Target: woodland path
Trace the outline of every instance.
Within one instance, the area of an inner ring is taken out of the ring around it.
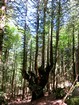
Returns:
[[[50,96],[44,96],[44,97],[33,102],[30,102],[30,100],[26,100],[20,101],[20,99],[17,100],[9,103],[8,105],[68,105],[65,103],[62,104],[62,100],[55,100],[53,99],[53,95],[48,95]]]

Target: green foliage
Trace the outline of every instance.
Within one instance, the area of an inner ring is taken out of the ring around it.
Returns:
[[[23,46],[22,48],[23,41],[22,37],[23,39],[24,34],[26,34],[26,44],[27,60],[27,64],[26,71],[28,71],[30,67],[29,68],[30,64],[29,62],[33,63],[32,64],[31,66],[32,70],[34,70],[35,62],[36,41],[36,37],[35,32],[33,34],[32,30],[35,31],[38,22],[36,22],[37,18],[37,12],[30,11],[27,5],[28,5],[29,2],[25,2],[24,5],[22,5],[22,3],[20,3],[20,6],[19,6],[17,2],[14,2],[18,0],[11,1],[13,2],[9,4],[9,2],[7,3],[6,14],[6,18],[4,17],[7,22],[5,22],[4,32],[3,41],[3,56],[1,57],[4,64],[2,66],[3,70],[2,68],[1,76],[2,76],[5,77],[3,82],[5,82],[2,84],[5,84],[5,88],[7,88],[7,84],[10,85],[9,89],[10,88],[11,88],[12,77],[13,75],[13,71],[15,70],[14,84],[16,84],[16,88],[16,90],[18,86],[21,87],[22,83],[22,77],[21,72],[23,57]],[[77,45],[78,39],[78,33],[77,33],[79,26],[79,21],[74,21],[78,18],[73,18],[73,15],[77,16],[77,10],[75,9],[78,9],[76,5],[74,7],[74,14],[73,12],[73,8],[72,6],[77,3],[75,1],[71,3],[71,2],[65,4],[64,0],[63,0],[64,6],[61,1],[61,10],[59,15],[58,10],[59,8],[58,3],[59,5],[58,1],[55,1],[53,0],[54,4],[52,6],[52,2],[49,3],[50,0],[48,2],[46,11],[46,15],[45,24],[43,22],[44,14],[43,9],[44,11],[44,4],[42,0],[39,3],[39,10],[38,10],[39,16],[38,43],[38,58],[37,63],[38,61],[38,68],[41,64],[42,55],[43,37],[43,32],[44,28],[43,25],[45,25],[45,64],[46,66],[47,54],[46,55],[47,51],[46,52],[48,45],[50,46],[50,42],[51,28],[51,22],[53,25],[52,39],[53,43],[52,42],[53,50],[53,61],[56,61],[55,60],[56,41],[57,40],[56,33],[58,28],[56,28],[58,24],[58,20],[57,22],[58,16],[60,19],[59,38],[58,48],[57,55],[57,62],[56,73],[60,72],[59,77],[62,72],[64,74],[64,71],[71,70],[72,68],[72,31],[73,27],[72,26],[73,22],[74,22],[75,30],[76,28],[74,35],[75,33],[75,45]],[[65,97],[65,93],[64,89],[60,88],[57,88],[57,89],[53,91],[55,95],[56,99]],[[34,89],[31,90],[37,90],[37,96],[40,94],[39,91],[43,90],[35,84],[33,83],[31,83],[30,87]],[[24,22],[26,22],[26,23],[27,26],[25,31],[18,23],[20,21],[21,24],[21,17],[23,18],[22,25],[23,26]],[[20,7],[21,7],[24,6],[25,5],[26,5],[25,9],[27,9],[27,11],[25,10],[26,12],[22,14],[21,8],[18,9],[18,6]],[[5,9],[3,12],[0,8],[0,16],[3,15],[4,15]],[[70,75],[71,74],[67,72],[67,76],[69,75],[69,79],[71,77]],[[66,23],[64,25],[63,19],[66,19]],[[31,19],[30,19],[28,14],[30,14],[31,12]],[[34,5],[33,8],[35,8],[38,6],[35,6],[36,2]],[[51,14],[52,10],[54,11],[53,15]],[[14,11],[13,7],[15,7],[16,12]],[[66,12],[70,11],[70,14],[66,13]],[[62,12],[65,12],[67,16],[66,18],[65,14]],[[0,93],[2,97],[4,93]],[[48,34],[49,36],[49,43],[48,42]],[[18,22],[16,21],[14,20],[18,20],[18,19],[20,20]],[[30,59],[30,53],[31,55],[31,62]],[[19,16],[20,17],[16,19],[17,16]],[[32,48],[31,45],[31,40],[32,42]],[[68,16],[70,18],[67,20]],[[49,52],[50,53],[50,48],[49,47]],[[15,3],[15,6],[10,6],[13,5],[14,5]],[[44,78],[44,75],[41,76]],[[27,21],[23,21],[26,19]],[[72,75],[72,71],[70,71],[71,73]],[[22,0],[22,2],[25,1],[23,0]],[[35,27],[31,26],[34,25]],[[2,3],[0,4],[1,6],[2,4]],[[66,5],[70,4],[69,5],[69,6]],[[16,25],[16,26],[14,25],[15,23]],[[64,75],[62,76],[66,77]],[[15,86],[13,87],[14,89],[15,87]],[[19,14],[18,12],[19,9]],[[54,62],[52,63],[55,64]],[[30,6],[32,7],[32,5]],[[8,8],[8,12],[7,10]],[[52,19],[53,17],[53,21]],[[49,53],[49,57],[50,55]],[[1,78],[2,81],[2,77]],[[67,79],[67,77],[65,78]],[[6,72],[3,72],[4,71]]]
[[[55,94],[56,99],[62,99],[65,95],[66,94],[64,89],[62,88],[58,88],[54,90],[53,89],[54,96]]]
[[[6,99],[5,101],[4,92],[0,90],[0,105],[8,105]]]
[[[0,105],[8,105],[6,101],[4,96],[0,96]]]
[[[73,97],[75,98],[71,98],[67,100],[67,105],[79,105],[79,97]]]
[[[19,33],[16,27],[12,26],[12,27],[8,25],[4,27],[6,28],[5,29],[4,42],[4,46],[9,49],[12,47],[13,47],[14,44],[15,46],[19,44],[20,44],[20,38]]]
[[[2,10],[0,8],[0,17],[2,14]]]
[[[0,95],[1,97],[4,93],[1,88],[0,90]]]
[[[59,44],[60,42],[59,46],[60,44],[60,49],[64,49],[64,48],[68,47],[68,41],[72,42],[71,41],[71,37],[67,31],[66,27],[60,30],[60,37]]]
[[[79,82],[77,82],[75,86],[75,87],[79,87]]]
[[[74,87],[74,89],[72,93],[72,97],[74,97],[79,96],[79,83],[78,81]]]

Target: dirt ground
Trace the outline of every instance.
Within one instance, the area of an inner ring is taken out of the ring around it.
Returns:
[[[28,99],[22,100],[18,99],[14,101],[12,101],[7,105],[68,105],[65,103],[62,104],[62,100],[56,100],[54,99],[52,93],[51,95],[42,97],[42,98],[35,101],[31,102],[31,98],[29,96]]]

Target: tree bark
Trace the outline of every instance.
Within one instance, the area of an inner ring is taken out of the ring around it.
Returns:
[[[53,35],[52,37],[53,33],[53,29],[54,25],[53,19],[54,21],[54,9],[53,11],[54,7],[53,9],[54,4],[54,0],[52,0],[51,7],[52,7],[51,14],[51,29],[50,42],[50,63],[52,66],[53,69]]]
[[[79,81],[79,28],[78,30],[78,83]]]
[[[76,75],[78,75],[78,80],[77,80],[79,83],[79,30],[78,32],[78,46],[76,50],[76,71],[75,69]]]
[[[16,51],[14,49],[14,61],[12,69],[13,69],[12,74],[12,82],[11,83],[12,95],[13,99],[15,96],[15,91],[14,93],[15,87],[15,83],[16,85],[15,80],[15,75],[17,62],[16,60],[17,58]]]
[[[45,57],[44,59],[45,53],[45,26],[46,12],[47,4],[47,0],[44,0],[44,24],[42,25],[44,25],[43,29],[44,27],[43,34],[43,41],[42,56],[42,64],[40,68],[38,68],[38,74],[40,75],[37,75],[37,73],[33,73],[33,71],[28,71],[28,74],[26,71],[26,37],[24,33],[24,37],[23,50],[24,48],[23,53],[23,65],[22,72],[23,78],[27,80],[29,83],[29,89],[31,90],[32,94],[32,101],[36,100],[37,99],[42,97],[43,95],[44,97],[43,89],[47,83],[48,81],[49,75],[50,69],[51,71],[51,66],[48,65],[45,69]],[[38,30],[39,26],[38,28],[39,25],[37,25],[37,29],[36,40],[36,53],[35,58],[36,56],[35,61],[35,71],[37,69],[36,66],[37,68],[37,63],[38,49]],[[38,14],[37,17],[37,23],[39,23],[38,18]]]
[[[3,37],[3,31],[4,30],[0,29],[0,57],[2,53],[2,49]],[[0,58],[1,60],[1,56]]]
[[[30,62],[29,69],[31,72],[32,68],[32,41],[31,39],[30,46]]]
[[[33,101],[40,98],[44,96],[44,94],[43,89],[38,89],[40,90],[36,89],[38,90],[34,92],[32,92],[32,101]]]
[[[58,49],[59,37],[60,25],[60,19],[61,7],[61,0],[59,0],[57,14],[58,12],[57,16],[58,15],[57,19],[57,23],[56,28],[57,26],[56,33],[56,42],[55,55],[55,59],[53,69],[53,88],[55,88],[55,72],[57,60],[57,53]]]
[[[36,34],[36,47],[35,60],[35,70],[37,76],[38,74],[38,66],[37,62],[38,54],[38,35],[39,23],[39,0],[37,0],[37,21]]]
[[[72,47],[73,45],[72,50],[72,57],[73,69],[73,81],[74,81],[76,77],[75,66],[74,56],[75,46],[75,40],[74,33],[75,27],[73,23],[72,37],[73,38],[72,41],[73,42]]]
[[[51,64],[50,63],[49,58],[49,35],[48,33],[48,38],[47,49],[47,65]]]
[[[45,28],[46,20],[46,16],[47,4],[48,0],[43,0],[44,6],[44,11],[43,24],[43,36],[42,37],[43,41],[42,54],[42,67],[44,70],[45,64]]]
[[[0,0],[0,8],[2,12],[0,15],[0,59],[1,61],[2,49],[3,39],[4,31],[3,30],[4,26],[1,25],[3,21],[2,19],[5,14],[2,14],[4,10],[5,13],[5,7],[2,11],[2,7],[5,6],[6,1],[4,0]],[[4,20],[5,22],[5,19]],[[3,25],[4,25],[4,24],[3,23]]]
[[[24,78],[23,80],[23,87],[22,91],[23,89],[22,94],[22,101],[25,97],[25,84],[26,82]]]
[[[3,21],[3,17],[5,14],[1,14],[4,12],[5,13],[5,8],[2,10],[2,7],[5,6],[5,0],[0,0],[0,11],[1,11],[3,12],[0,12],[0,71],[2,71],[2,86],[1,87],[4,92],[5,88],[4,90],[5,85],[4,87],[5,83],[4,85],[5,76],[5,72],[4,61],[2,65],[2,54],[3,42],[3,38],[4,32],[3,27],[4,29],[4,23],[2,27],[2,22],[6,20],[4,19]],[[2,68],[2,66],[3,66],[3,67]]]

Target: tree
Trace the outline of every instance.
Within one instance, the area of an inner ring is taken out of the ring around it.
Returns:
[[[45,67],[44,69],[44,54],[46,53],[44,53],[45,48],[44,48],[45,44],[45,20],[46,14],[45,16],[47,2],[43,2],[45,3],[44,6],[44,25],[43,29],[44,27],[43,32],[43,47],[44,49],[42,49],[43,53],[42,51],[42,64],[40,68],[39,66],[38,72],[39,76],[34,74],[32,71],[28,71],[28,74],[26,71],[25,66],[26,68],[25,64],[25,60],[24,59],[27,58],[23,54],[23,66],[24,64],[22,72],[23,76],[23,78],[27,79],[29,83],[29,87],[32,93],[32,100],[38,99],[39,98],[43,96],[44,96],[43,89],[47,83],[49,75],[50,69],[51,71],[51,66],[47,65],[46,69]],[[24,47],[24,53],[25,54],[25,49],[26,48]],[[25,41],[24,40],[24,45],[25,46]]]
[[[38,55],[38,37],[39,25],[39,0],[37,0],[37,20],[36,25],[37,23],[36,32],[36,47],[35,60],[35,67],[36,75],[38,75],[38,65],[37,61]]]
[[[6,1],[5,0],[1,0],[0,3],[0,66],[3,66],[2,65],[2,53],[3,41],[4,32],[5,20],[5,10],[6,6],[5,5]],[[1,70],[2,67],[0,67]]]
[[[70,81],[72,74],[76,73],[77,76],[78,72],[78,55],[79,51],[78,50],[76,51],[75,49],[77,44],[79,47],[79,33],[78,26],[79,28],[78,13],[78,9],[77,7],[79,4],[78,2],[74,0],[74,5],[71,1],[63,0],[26,0],[9,0],[7,4],[6,4],[8,8],[6,8],[6,24],[5,29],[2,36],[2,32],[3,28],[1,29],[0,48],[2,55],[2,61],[3,65],[1,65],[2,68],[0,80],[3,88],[7,91],[8,86],[10,90],[13,96],[14,96],[19,93],[19,89],[22,89],[22,99],[24,99],[25,95],[27,80],[29,84],[28,86],[32,94],[32,101],[44,96],[44,92],[43,89],[47,89],[45,87],[49,79],[49,85],[50,83],[50,79],[53,83],[52,90],[58,86],[59,86],[60,82],[64,82],[66,79]],[[74,69],[74,63],[76,63],[76,69]],[[50,78],[53,77],[53,79]],[[20,41],[20,46],[19,44]]]
[[[58,5],[57,13],[58,17],[57,15],[57,19],[56,23],[57,21],[56,26],[56,41],[55,54],[55,58],[53,70],[52,69],[53,75],[53,89],[55,86],[55,72],[57,60],[57,54],[58,50],[59,38],[60,27],[60,23],[61,11],[61,0],[59,0]]]
[[[78,74],[78,79],[77,80],[79,83],[79,30],[78,32],[78,38],[77,36],[78,40],[78,44],[77,42],[78,47],[77,45],[75,56],[76,55],[75,68],[75,75],[77,76]]]
[[[53,35],[52,37],[53,34],[54,22],[53,23],[54,19],[54,1],[52,0],[51,5],[51,30],[50,43],[50,62],[53,69],[53,37],[52,39]]]
[[[47,4],[48,0],[43,0],[44,6],[44,11],[42,12],[44,12],[43,16],[44,14],[43,21],[43,37],[42,35],[43,41],[42,54],[42,67],[44,70],[45,64],[45,29],[46,17]]]
[[[0,57],[1,55],[2,49],[3,37],[3,28],[4,24],[2,22],[2,18],[4,17],[3,12],[6,10],[4,8],[5,4],[4,0],[1,0],[0,3],[0,24],[1,22],[0,27]],[[0,58],[1,60],[1,56]],[[3,25],[3,26],[2,27],[2,25]]]
[[[73,73],[74,81],[76,77],[75,68],[75,64],[74,57],[75,45],[75,41],[74,34],[75,28],[73,23],[73,33],[72,31],[73,39],[72,38],[73,42],[72,40],[73,44],[72,47],[73,45],[72,52],[72,56],[73,68]]]
[[[23,49],[23,63],[22,72],[24,79],[23,91],[23,95],[22,100],[24,98],[24,94],[25,86],[25,77],[24,76],[26,71],[27,65],[27,49],[26,45],[27,47],[26,42],[26,24],[25,22],[24,32],[24,36]]]

